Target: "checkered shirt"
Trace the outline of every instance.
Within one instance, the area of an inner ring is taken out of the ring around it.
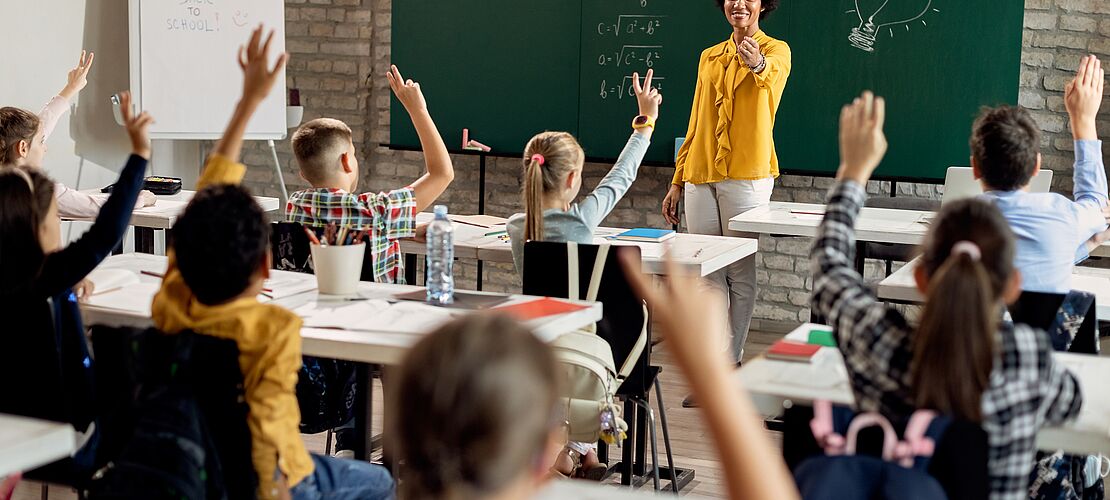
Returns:
[[[867,193],[858,183],[840,182],[831,189],[824,221],[820,226],[811,256],[814,285],[811,307],[835,328],[859,411],[877,411],[895,418],[906,418],[914,411],[910,369],[913,354],[912,336],[914,329],[898,311],[879,302],[853,267],[855,247],[854,225]],[[1034,462],[1036,434],[1042,426],[1060,424],[1077,416],[1082,403],[1082,396],[1074,376],[1053,360],[1051,343],[1044,333],[1025,326],[1008,324],[1000,327],[999,342],[989,386],[982,396],[983,427],[988,436],[991,499],[1026,499]]]
[[[307,227],[322,227],[331,223],[357,230],[369,231],[366,242],[370,246],[375,281],[383,283],[404,283],[404,271],[398,239],[415,236],[416,204],[413,188],[404,188],[382,193],[364,193],[357,196],[340,189],[318,188],[295,192],[290,196],[286,209],[286,221],[299,223]]]

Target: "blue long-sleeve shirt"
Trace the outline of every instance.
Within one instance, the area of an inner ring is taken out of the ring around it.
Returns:
[[[639,133],[633,133],[614,166],[593,191],[580,202],[571,205],[570,210],[550,209],[543,211],[544,241],[588,243],[592,243],[595,230],[608,215],[634,182],[640,165],[651,141]],[[507,221],[507,232],[510,236],[514,263],[518,272],[522,272],[524,239],[525,214],[516,214]]]
[[[1088,258],[1086,242],[1094,235],[1108,228],[1102,210],[1108,203],[1108,185],[1101,152],[1101,140],[1076,140],[1075,145],[1074,184],[1074,201],[1056,193],[1032,193],[1021,191],[990,191],[982,195],[994,202],[1008,221],[1017,238],[1016,268],[1022,273],[1022,289],[1026,291],[1064,294],[1071,290],[1071,276],[1074,264]]]

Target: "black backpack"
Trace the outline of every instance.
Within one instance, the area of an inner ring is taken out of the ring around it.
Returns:
[[[233,341],[186,332],[167,336],[155,330],[94,329],[93,342],[98,359],[98,390],[103,387],[98,407],[101,413],[101,440],[97,454],[98,469],[89,483],[85,496],[92,499],[222,499],[255,498],[257,479],[251,460],[250,432],[246,420],[248,409],[243,395],[242,378],[238,363],[238,350]]]

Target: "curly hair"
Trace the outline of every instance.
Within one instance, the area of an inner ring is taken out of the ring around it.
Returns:
[[[774,11],[778,8],[779,0],[762,0],[762,10],[758,19],[762,20],[769,16]],[[714,0],[723,13],[725,0]]]
[[[269,250],[270,229],[263,212],[246,189],[232,185],[214,185],[198,191],[170,231],[171,245],[175,252],[179,269],[186,283],[202,304],[215,305],[223,303],[241,294],[250,286],[253,275],[264,263]]]

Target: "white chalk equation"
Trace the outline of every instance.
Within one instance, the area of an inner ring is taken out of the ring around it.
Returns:
[[[603,100],[614,97],[620,100],[626,97],[635,97],[635,90],[632,81],[632,76],[626,76],[618,83],[609,83],[607,79],[602,79],[599,96]],[[655,75],[652,80],[652,86],[662,92],[664,91],[664,83],[667,78]]]
[[[934,0],[853,0],[854,9],[848,10],[845,14],[851,14],[858,18],[859,26],[852,29],[848,37],[849,43],[854,47],[867,52],[874,52],[877,39],[884,34],[893,39],[896,29],[910,31],[910,27],[920,22],[922,26],[929,26],[924,17],[931,12],[941,12],[933,6]]]
[[[612,35],[618,37],[622,35],[635,35],[642,34],[650,36],[655,35],[662,27],[666,16],[662,15],[619,15],[616,22],[598,22],[596,29],[598,35]]]
[[[656,63],[664,58],[663,53],[663,45],[623,45],[619,51],[600,54],[597,60],[599,66],[615,65],[619,67],[633,66],[638,64],[642,64],[648,68],[652,68]]]

